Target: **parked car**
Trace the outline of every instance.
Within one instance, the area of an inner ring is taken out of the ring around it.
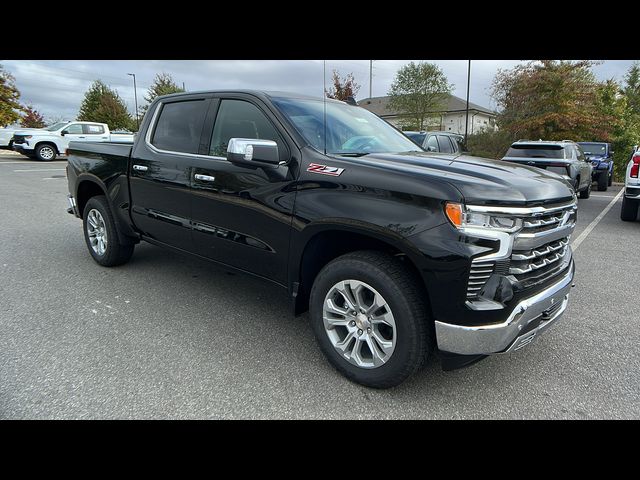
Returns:
[[[592,180],[597,182],[598,191],[605,191],[612,185],[614,164],[613,157],[614,152],[611,148],[611,144],[604,142],[578,142],[583,151],[586,158],[591,162],[593,167]]]
[[[110,267],[128,262],[140,240],[171,248],[268,280],[287,290],[295,315],[309,310],[312,329],[322,352],[343,375],[364,385],[381,388],[397,385],[417,370],[437,348],[444,369],[456,369],[491,354],[512,352],[525,346],[556,321],[566,309],[574,275],[574,262],[568,240],[575,227],[577,197],[569,184],[556,175],[520,165],[467,156],[446,159],[423,150],[382,119],[360,107],[338,101],[289,94],[248,91],[213,91],[160,96],[150,105],[133,145],[70,142],[67,166],[69,212],[82,219],[87,251],[99,265]],[[273,348],[280,349],[289,339],[274,340]]]
[[[413,131],[404,131],[403,133],[413,141],[429,152],[437,152],[451,154],[460,154],[466,152],[466,148],[464,144],[464,137],[463,135],[440,131],[417,132]]]
[[[580,146],[571,140],[557,141],[538,141],[520,140],[513,143],[502,160],[519,164],[531,166],[561,175],[571,184],[576,192],[584,199],[589,198],[591,192],[593,167],[584,154]]]
[[[638,214],[638,210],[640,203],[640,181],[639,177],[640,171],[640,151],[636,145],[633,150],[630,160],[627,166],[625,177],[625,191],[623,197],[621,212],[621,219],[624,221],[636,221]]]
[[[74,121],[72,122],[60,122],[44,129],[29,129],[17,130],[13,136],[13,149],[18,152],[28,157],[43,161],[50,161],[55,159],[57,155],[64,154],[70,142],[122,142],[129,143],[133,142],[133,135],[125,134],[111,135],[108,125],[103,123]]]

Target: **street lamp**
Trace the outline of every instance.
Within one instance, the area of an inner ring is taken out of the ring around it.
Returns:
[[[467,141],[469,113],[469,94],[470,80],[470,76],[471,60],[469,60],[468,63],[468,77],[467,88],[466,109],[465,130],[465,146]]]
[[[128,73],[126,74],[133,77],[134,89],[135,112],[135,113],[137,128],[139,131],[139,124],[138,109],[137,98],[136,79],[136,75],[132,73]]]

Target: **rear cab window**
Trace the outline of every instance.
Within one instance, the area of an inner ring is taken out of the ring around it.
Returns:
[[[85,134],[92,135],[100,135],[105,133],[105,130],[103,125],[95,124],[86,124],[82,125],[82,127],[84,135]]]
[[[208,105],[206,99],[189,100],[165,103],[157,108],[161,109],[149,143],[158,149],[171,152],[197,154],[199,148],[204,119]]]

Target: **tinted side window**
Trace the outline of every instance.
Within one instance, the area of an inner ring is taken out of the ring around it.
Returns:
[[[438,135],[438,142],[440,146],[440,152],[445,153],[453,153],[453,148],[448,136]]]
[[[428,147],[432,147],[436,150],[431,150],[434,151],[439,151],[439,148],[435,134],[431,136],[429,136],[427,142],[426,147],[428,150]]]
[[[105,133],[105,129],[102,125],[92,124],[84,124],[83,126],[82,124],[83,132],[84,134],[95,135],[103,134]]]
[[[460,153],[464,151],[465,151],[464,143],[464,139],[465,138],[456,136],[454,137],[450,137],[450,141],[451,140],[454,147],[454,152],[456,153]]]
[[[163,105],[153,133],[151,143],[159,149],[164,150],[196,154],[198,151],[207,102],[204,100],[191,100],[181,102],[167,103]]]
[[[69,134],[83,134],[83,128],[82,124],[73,124],[63,129]]]
[[[260,109],[247,101],[227,99],[222,99],[213,130],[210,148],[210,155],[226,157],[227,146],[230,138],[264,139],[276,141],[281,155],[285,152],[286,148],[282,140],[273,125]]]

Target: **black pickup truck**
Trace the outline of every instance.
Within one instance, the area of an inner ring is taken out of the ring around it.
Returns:
[[[577,210],[575,193],[567,182],[543,170],[487,159],[426,152],[380,118],[362,108],[342,102],[290,94],[247,91],[215,91],[171,95],[158,98],[150,106],[133,145],[102,143],[71,143],[68,152],[69,212],[81,218],[88,251],[99,265],[114,266],[128,262],[139,240],[188,253],[262,278],[287,289],[295,316],[308,310],[318,345],[337,370],[358,383],[379,388],[395,386],[419,369],[429,354],[437,354],[446,370],[468,365],[491,354],[513,352],[528,344],[565,312],[575,272],[569,240],[575,225]]]

